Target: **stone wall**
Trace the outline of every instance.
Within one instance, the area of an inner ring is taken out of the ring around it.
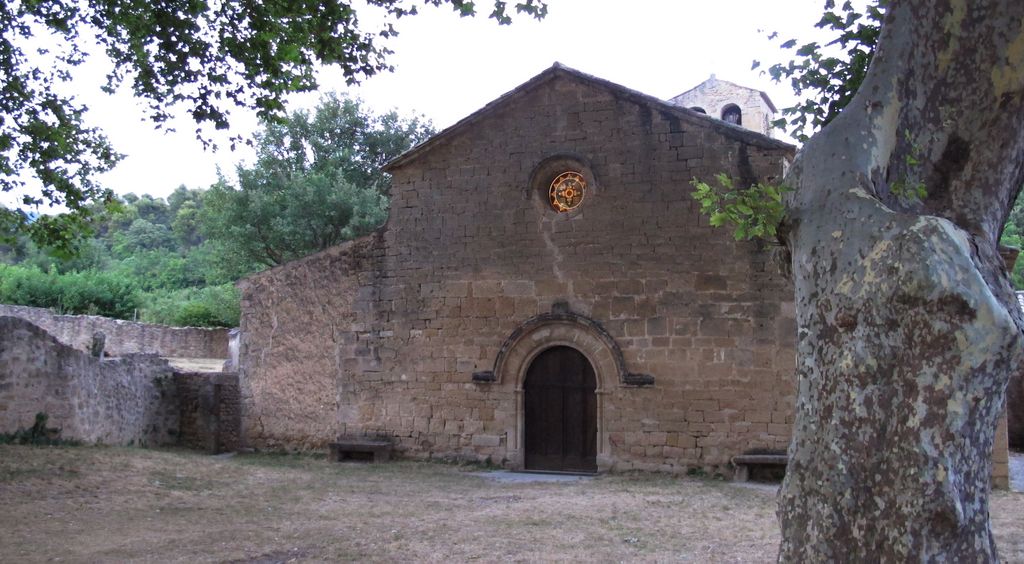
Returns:
[[[240,446],[240,405],[237,373],[210,373],[178,372],[173,375],[180,406],[179,445],[213,454],[238,450]]]
[[[158,445],[173,444],[177,441],[178,405],[170,365],[155,355],[127,355],[121,358],[101,360],[62,344],[42,329],[21,318],[0,315],[0,432],[9,432],[32,426],[36,412],[45,412],[49,417],[49,426],[63,429],[60,437],[110,445]]]
[[[119,356],[136,353],[152,353],[165,357],[206,358],[228,358],[228,329],[183,328],[149,324],[120,320],[97,316],[58,315],[45,308],[5,305],[0,304],[0,316],[12,316],[25,319],[42,328],[60,341],[76,349],[88,352],[95,332],[103,332],[106,338],[106,355]]]
[[[369,385],[380,380],[381,352],[370,347],[382,332],[371,323],[377,290],[375,286],[384,250],[382,234],[378,234],[332,248],[275,270],[273,275],[252,277],[242,282],[243,291],[242,306],[244,311],[240,333],[240,385],[243,404],[243,437],[254,446],[301,448],[321,448],[340,434],[339,420],[359,420],[361,410],[367,410],[355,396],[357,383]]]
[[[780,179],[789,148],[633,94],[556,73],[469,120],[473,123],[432,143],[427,154],[394,167],[390,220],[379,233],[243,280],[241,360],[244,434],[253,445],[321,448],[337,435],[386,434],[409,456],[454,456],[516,465],[521,463],[521,371],[491,383],[473,382],[473,373],[493,369],[504,343],[516,330],[559,304],[607,334],[620,349],[626,372],[654,376],[654,386],[637,387],[606,370],[600,338],[585,354],[598,367],[599,463],[603,469],[679,469],[727,464],[731,456],[750,449],[786,449],[795,399],[793,385],[795,326],[791,286],[775,271],[769,250],[756,243],[734,241],[727,230],[711,228],[691,197],[690,180],[725,172],[747,181]],[[560,155],[584,164],[593,182],[583,207],[568,214],[555,214],[532,174],[544,161]],[[530,338],[551,339],[542,328]]]

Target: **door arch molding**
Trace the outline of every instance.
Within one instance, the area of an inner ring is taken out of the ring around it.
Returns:
[[[594,321],[570,312],[539,315],[529,320],[518,328],[506,339],[496,360],[494,374],[496,383],[511,384],[514,392],[515,428],[510,430],[508,457],[512,467],[520,469],[524,468],[525,416],[523,387],[529,368],[538,355],[550,348],[562,346],[574,349],[583,355],[593,368],[596,386],[596,458],[598,471],[607,471],[612,465],[608,435],[605,429],[604,416],[605,397],[617,386],[626,384],[627,373],[621,351],[611,336]]]
[[[514,330],[504,341],[496,357],[491,381],[498,384],[512,382],[516,389],[521,389],[525,372],[524,361],[558,342],[577,349],[585,355],[598,373],[598,390],[606,390],[618,385],[637,386],[651,385],[655,382],[653,376],[628,372],[622,352],[614,338],[595,320],[569,311],[556,311],[531,317]]]

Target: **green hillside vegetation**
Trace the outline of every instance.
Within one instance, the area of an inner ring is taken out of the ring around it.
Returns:
[[[59,313],[97,315],[177,326],[236,327],[239,320],[239,296],[234,284],[239,278],[337,244],[372,231],[386,219],[386,189],[389,181],[379,167],[433,132],[429,122],[399,117],[394,111],[377,117],[363,109],[357,100],[327,94],[314,111],[297,111],[281,122],[265,124],[254,141],[258,156],[251,166],[238,166],[238,185],[222,179],[207,189],[178,188],[166,198],[129,194],[120,197],[113,211],[97,206],[89,227],[93,236],[81,240],[73,256],[61,256],[40,248],[25,234],[0,245],[0,303],[49,308]]]
[[[195,211],[203,206],[204,191],[179,187],[167,199],[129,194],[121,198],[120,211],[98,215],[93,224],[94,236],[83,241],[76,256],[68,258],[56,257],[39,248],[25,236],[0,249],[0,303],[50,308],[59,313],[97,315],[171,325],[212,327],[237,325],[239,313],[238,296],[233,284],[235,280],[258,269],[255,265],[243,269],[236,261],[233,270],[216,257],[222,248],[201,234]]]
[[[1008,219],[1000,242],[1004,245],[1020,249],[1024,249],[1024,204],[1021,199],[1018,195],[1018,197]],[[1024,256],[1021,256],[1016,263],[1011,275],[1011,281],[1015,289],[1020,290],[1024,290]]]

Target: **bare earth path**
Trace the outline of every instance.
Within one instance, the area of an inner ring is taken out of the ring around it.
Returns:
[[[307,457],[258,455],[218,458],[184,452],[107,448],[43,448],[0,446],[0,562],[115,562],[132,561],[177,562],[471,561],[532,561],[543,560],[751,562],[773,562],[778,536],[772,487],[741,487],[723,482],[654,475],[613,475],[571,482],[511,483],[484,478],[451,466],[405,462],[382,465],[338,464]],[[993,497],[993,516],[1002,557],[1008,562],[1024,562],[1024,494],[997,492]]]

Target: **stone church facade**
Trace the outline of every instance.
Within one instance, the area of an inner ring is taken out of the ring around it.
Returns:
[[[792,146],[677,104],[665,102],[557,64],[390,163],[392,201],[388,223],[374,234],[242,280],[241,377],[244,440],[256,447],[322,448],[339,436],[387,437],[406,456],[486,460],[512,468],[578,471],[641,469],[677,471],[726,465],[732,456],[757,449],[782,450],[788,446],[794,406],[795,325],[791,286],[777,271],[763,242],[735,242],[728,230],[711,228],[691,196],[691,180],[724,172],[747,183],[779,181],[795,150]],[[738,101],[745,125],[760,110]]]

